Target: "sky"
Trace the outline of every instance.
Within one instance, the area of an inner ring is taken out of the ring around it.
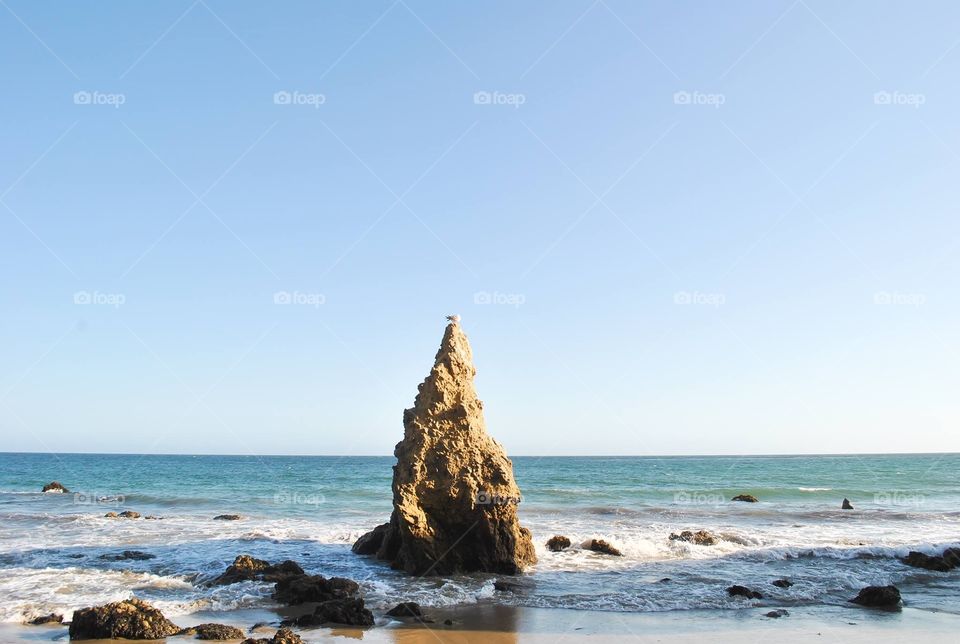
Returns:
[[[389,454],[402,435],[402,415],[431,366],[448,314],[460,314],[473,348],[488,429],[512,454],[724,454],[960,451],[958,386],[960,239],[960,85],[960,5],[954,2],[641,2],[602,0],[459,3],[410,0],[264,3],[190,0],[157,3],[0,1],[0,308],[0,451],[286,454]]]

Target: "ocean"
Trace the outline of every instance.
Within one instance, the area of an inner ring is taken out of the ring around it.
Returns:
[[[0,453],[0,621],[17,622],[51,612],[62,613],[135,595],[161,608],[168,616],[271,606],[270,585],[252,582],[214,588],[204,585],[241,553],[276,562],[293,558],[308,572],[356,579],[374,613],[406,600],[436,606],[495,601],[520,606],[637,612],[699,610],[730,611],[752,606],[841,606],[864,585],[897,584],[908,607],[957,613],[960,572],[939,573],[908,567],[896,559],[914,549],[932,554],[960,544],[960,455],[727,456],[721,457],[513,457],[523,498],[519,517],[533,533],[540,562],[526,573],[528,589],[514,594],[495,591],[491,574],[433,578],[411,578],[349,550],[354,539],[390,517],[393,457],[195,456]],[[669,539],[670,533],[702,528],[720,537],[716,545],[702,546]],[[607,540],[622,551],[623,557],[604,556],[579,547],[592,537]],[[764,599],[730,598],[724,590],[735,583],[761,591]],[[564,552],[549,552],[543,544],[556,533],[568,536],[575,546]],[[122,550],[139,550],[154,556],[145,560],[110,560]],[[70,494],[40,494],[41,487],[54,479],[66,485]],[[110,519],[104,514],[132,510],[159,519]],[[731,502],[736,494],[755,494],[760,503]],[[219,514],[240,514],[239,521],[213,520]],[[788,589],[770,583],[782,577],[794,582]],[[855,505],[853,510],[839,509],[845,496]]]

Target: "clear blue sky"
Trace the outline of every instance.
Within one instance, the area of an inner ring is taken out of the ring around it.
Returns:
[[[324,2],[246,3],[207,0],[154,3],[1,1],[0,6],[0,196],[0,450],[125,452],[387,454],[402,434],[401,417],[433,361],[447,314],[459,313],[473,344],[489,429],[513,454],[608,454],[959,451],[957,388],[960,162],[960,7],[954,2],[495,2]]]

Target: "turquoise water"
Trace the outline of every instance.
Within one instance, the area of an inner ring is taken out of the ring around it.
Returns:
[[[349,551],[353,539],[390,516],[393,457],[294,457],[0,454],[0,621],[17,621],[34,614],[62,611],[137,594],[175,614],[270,605],[269,587],[253,583],[209,590],[203,584],[242,552],[272,560],[293,558],[311,572],[357,578],[374,608],[410,598],[427,605],[495,601],[524,605],[628,611],[703,609],[729,610],[751,606],[839,605],[867,583],[896,583],[911,606],[954,612],[960,572],[932,573],[906,567],[895,558],[914,548],[931,552],[960,542],[960,455],[705,457],[518,457],[513,459],[522,494],[521,519],[533,532],[541,562],[528,572],[532,591],[519,595],[494,593],[491,576],[474,575],[440,579],[410,579]],[[721,537],[716,546],[697,546],[668,539],[670,532],[707,529]],[[624,551],[620,559],[597,555],[576,545],[590,538],[604,538]],[[735,582],[762,590],[764,600],[729,599],[722,589]],[[147,561],[106,561],[99,556],[133,548],[156,556]],[[549,553],[542,545],[553,534],[567,534],[576,544],[569,552]],[[162,520],[121,520],[104,518],[106,512],[130,509]],[[67,485],[71,494],[39,494],[40,487],[53,479]],[[760,504],[733,503],[731,497],[744,492],[759,497]],[[784,591],[769,584],[778,577],[789,577],[796,585]],[[214,515],[240,513],[241,521],[213,521]],[[844,497],[851,499],[856,510],[839,510]]]

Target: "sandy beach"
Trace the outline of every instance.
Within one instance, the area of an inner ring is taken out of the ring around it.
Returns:
[[[692,611],[650,614],[525,608],[488,604],[432,609],[428,615],[438,623],[421,625],[389,621],[368,629],[340,628],[301,629],[297,631],[305,642],[361,641],[375,643],[420,644],[439,643],[543,644],[562,641],[625,641],[642,643],[669,642],[679,643],[744,641],[811,642],[886,642],[923,641],[928,643],[957,642],[960,615],[907,608],[898,613],[854,608],[791,608],[789,616],[775,619],[765,617],[766,609],[747,609],[735,611]],[[0,626],[0,641],[13,643],[60,641],[66,638],[66,627],[58,626],[33,627],[4,624]],[[278,619],[279,613],[263,610],[213,614],[198,613],[180,621],[186,626],[213,620],[238,627],[247,632],[255,622]],[[270,637],[275,631],[275,627],[262,627],[248,633],[253,637]],[[170,637],[169,642],[197,641],[187,637]],[[452,626],[442,624],[447,618],[455,621]]]

